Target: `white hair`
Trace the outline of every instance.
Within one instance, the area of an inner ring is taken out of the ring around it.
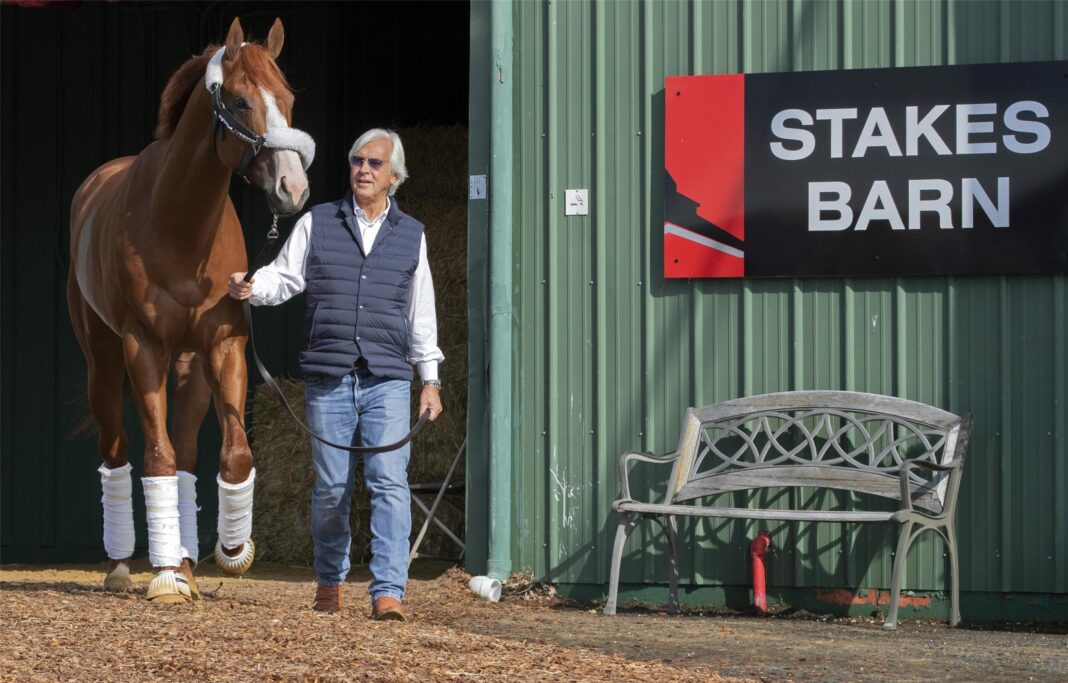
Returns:
[[[389,139],[392,144],[392,152],[389,160],[392,172],[398,178],[390,187],[387,195],[392,196],[408,177],[405,160],[405,154],[402,142],[398,134],[391,130],[380,128],[373,128],[360,135],[353,144],[348,154],[348,160],[350,164],[357,151],[370,142],[377,139]]]

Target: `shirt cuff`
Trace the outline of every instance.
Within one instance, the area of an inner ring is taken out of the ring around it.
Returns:
[[[436,361],[427,361],[418,363],[418,370],[421,381],[434,380],[439,380],[438,367],[439,363]]]
[[[272,305],[273,303],[268,295],[268,293],[264,291],[265,285],[262,280],[258,281],[254,275],[250,293],[249,302],[252,306]]]

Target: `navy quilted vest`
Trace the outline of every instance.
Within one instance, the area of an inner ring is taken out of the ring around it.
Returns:
[[[364,357],[372,374],[384,378],[412,380],[412,368],[409,358],[410,334],[408,314],[409,289],[418,260],[424,225],[400,211],[395,198],[367,257],[364,250],[350,192],[343,200],[318,205],[312,208],[312,226],[305,268],[307,298],[304,331],[304,349],[298,358],[304,377],[341,377],[352,371],[357,358]]]

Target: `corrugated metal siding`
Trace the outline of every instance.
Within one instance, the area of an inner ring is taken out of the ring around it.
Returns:
[[[668,75],[784,71],[1064,59],[1065,7],[1058,2],[540,2],[515,5],[515,304],[518,311],[513,565],[558,582],[605,584],[615,518],[609,505],[617,493],[616,459],[623,450],[672,451],[686,406],[786,389],[842,388],[898,395],[977,416],[960,509],[963,590],[1068,592],[1068,449],[1065,444],[1066,277],[846,278],[665,281],[662,277],[663,78]],[[773,565],[772,585],[888,587],[893,534],[887,527],[773,525],[779,555]],[[742,522],[683,523],[684,544],[714,551],[682,554],[683,581],[711,584],[746,583],[745,543],[758,527]],[[623,567],[623,582],[665,581],[664,541],[651,523],[633,534],[630,549],[655,546],[659,552],[630,555]],[[920,540],[909,555],[908,588],[944,587],[942,543],[932,536]],[[589,187],[592,211],[588,217],[563,216],[563,191]],[[841,494],[795,494],[804,505],[838,505]]]

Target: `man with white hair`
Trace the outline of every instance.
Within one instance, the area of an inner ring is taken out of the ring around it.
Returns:
[[[376,127],[360,136],[349,151],[351,192],[339,201],[317,205],[299,219],[275,261],[257,271],[252,283],[243,282],[244,273],[234,273],[230,280],[230,296],[257,305],[277,305],[306,290],[307,294],[303,344],[299,359],[305,382],[306,421],[312,430],[331,442],[373,447],[400,441],[408,431],[413,363],[422,379],[419,414],[429,409],[431,421],[441,413],[438,365],[444,358],[438,346],[434,290],[427,257],[423,224],[401,211],[393,195],[407,177],[403,145],[397,133]],[[364,455],[364,478],[371,497],[371,612],[373,619],[405,621],[410,617],[401,604],[406,589],[411,515],[407,473],[409,445],[393,451]],[[350,506],[358,457],[312,438],[311,447],[316,480],[312,495],[312,530],[318,586],[312,608],[329,614],[342,610],[341,588],[350,569]]]

